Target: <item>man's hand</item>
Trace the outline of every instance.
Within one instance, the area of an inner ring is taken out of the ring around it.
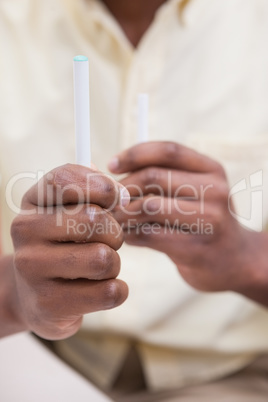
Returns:
[[[131,203],[124,209],[120,208],[115,212],[114,216],[123,227],[126,242],[133,245],[149,247],[165,253],[173,260],[184,279],[194,288],[204,291],[215,291],[232,290],[245,294],[254,299],[268,304],[268,296],[264,302],[259,289],[253,289],[256,283],[266,272],[261,261],[267,245],[259,238],[260,234],[253,233],[241,227],[229,211],[228,204],[229,188],[223,168],[215,161],[190,149],[174,143],[166,142],[151,142],[135,146],[123,152],[113,159],[109,165],[111,171],[118,174],[127,173],[126,177],[120,181],[128,190],[132,198]],[[259,273],[255,268],[259,261],[260,265]],[[266,283],[265,294],[267,294],[267,279],[262,286]]]
[[[129,195],[122,185],[97,171],[75,165],[66,165],[50,172],[26,193],[22,202],[20,215],[14,220],[11,230],[15,250],[14,259],[16,285],[21,313],[26,328],[47,339],[62,339],[75,333],[79,328],[84,314],[118,306],[127,298],[128,290],[126,284],[116,278],[120,269],[120,260],[116,250],[122,245],[123,237],[121,228],[110,212],[115,206],[129,204]]]

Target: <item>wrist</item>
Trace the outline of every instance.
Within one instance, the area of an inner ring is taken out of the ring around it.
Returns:
[[[16,282],[14,274],[13,261],[13,256],[6,256],[1,258],[0,265],[0,319],[1,323],[0,334],[0,338],[9,335],[19,332],[27,330],[27,327],[23,320],[16,286]]]
[[[255,232],[244,229],[243,237],[244,241],[243,254],[241,258],[240,264],[237,268],[233,285],[230,290],[243,295],[255,301],[268,307],[268,260],[267,256],[268,234],[267,232]]]

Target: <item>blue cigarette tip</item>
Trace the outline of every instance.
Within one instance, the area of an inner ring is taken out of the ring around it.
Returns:
[[[75,56],[73,60],[76,61],[80,62],[87,61],[88,61],[88,58],[86,56],[80,55],[76,55],[78,56]]]

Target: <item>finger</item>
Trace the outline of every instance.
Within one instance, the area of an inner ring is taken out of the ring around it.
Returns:
[[[98,280],[113,279],[117,277],[120,271],[120,258],[117,252],[107,245],[101,243],[79,244],[70,243],[66,244],[56,244],[49,247],[45,245],[39,245],[34,254],[30,248],[24,248],[17,252],[15,258],[15,265],[19,271],[21,276],[25,277],[33,283],[37,281],[55,279],[61,278],[67,280],[83,279],[94,280]]]
[[[147,224],[143,225],[124,232],[125,240],[126,243],[134,246],[143,247],[147,247],[164,253],[170,256],[175,255],[177,260],[181,260],[181,262],[190,261],[195,250],[195,247],[198,241],[199,236],[195,237],[188,232],[181,232],[179,228],[170,228],[158,225],[158,226]]]
[[[128,295],[128,288],[125,282],[118,279],[114,279],[99,281],[92,281],[80,279],[74,280],[69,280],[56,279],[49,282],[49,287],[47,290],[47,296],[43,300],[44,306],[40,306],[41,300],[39,306],[40,310],[48,312],[47,314],[56,317],[69,317],[82,315],[102,310],[110,309],[118,306],[124,302]]]
[[[96,170],[87,168],[83,166],[67,164],[53,170],[47,174],[35,185],[27,192],[23,199],[22,204],[22,209],[32,209],[32,206],[47,206],[71,204],[86,203],[94,203],[99,205],[104,208],[111,208],[116,205],[120,204],[125,205],[129,202],[129,196],[127,192],[120,183],[118,183],[113,179]]]
[[[124,233],[126,243],[134,246],[150,248],[164,253],[170,257],[175,263],[181,267],[186,266],[198,269],[203,262],[204,256],[211,252],[211,244],[214,233],[205,229],[189,231],[183,230],[179,227],[177,228],[165,226],[157,226],[146,224],[125,232]]]
[[[161,196],[178,197],[189,197],[192,199],[197,199],[206,197],[216,193],[218,190],[219,185],[215,186],[215,179],[212,175],[199,173],[192,173],[170,169],[157,167],[149,167],[136,171],[122,179],[120,182],[128,191],[131,197],[141,197],[148,194],[156,194]]]
[[[122,229],[111,213],[103,209],[97,205],[91,205],[79,204],[76,206],[59,206],[53,209],[53,214],[48,213],[47,209],[43,209],[43,214],[26,216],[20,215],[13,220],[12,229],[12,235],[15,247],[19,247],[24,244],[38,245],[40,241],[46,243],[67,243],[71,242],[80,243],[85,243],[96,242],[103,243],[116,250],[122,245]]]
[[[178,226],[187,224],[189,225],[196,222],[201,219],[206,223],[210,222],[212,224],[214,223],[213,218],[216,213],[213,206],[209,205],[204,206],[203,204],[197,201],[188,201],[184,199],[179,199],[155,196],[149,196],[132,201],[127,208],[117,210],[113,215],[114,217],[124,230],[129,226],[133,226],[136,224],[142,224],[146,222],[151,223],[157,223],[161,225],[174,225]]]
[[[193,172],[209,172],[219,170],[220,166],[217,162],[189,148],[173,142],[148,142],[146,143],[139,144],[124,151],[112,159],[108,166],[111,172],[116,173],[123,173],[135,171],[150,166],[157,166],[166,167]]]

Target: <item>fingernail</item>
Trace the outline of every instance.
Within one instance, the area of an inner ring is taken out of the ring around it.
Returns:
[[[112,158],[108,164],[108,167],[110,171],[117,171],[119,167],[119,158],[117,157],[113,157],[115,158]]]
[[[129,204],[130,200],[130,195],[128,191],[125,187],[121,187],[123,188],[120,188],[120,202],[121,206],[127,206]]]

